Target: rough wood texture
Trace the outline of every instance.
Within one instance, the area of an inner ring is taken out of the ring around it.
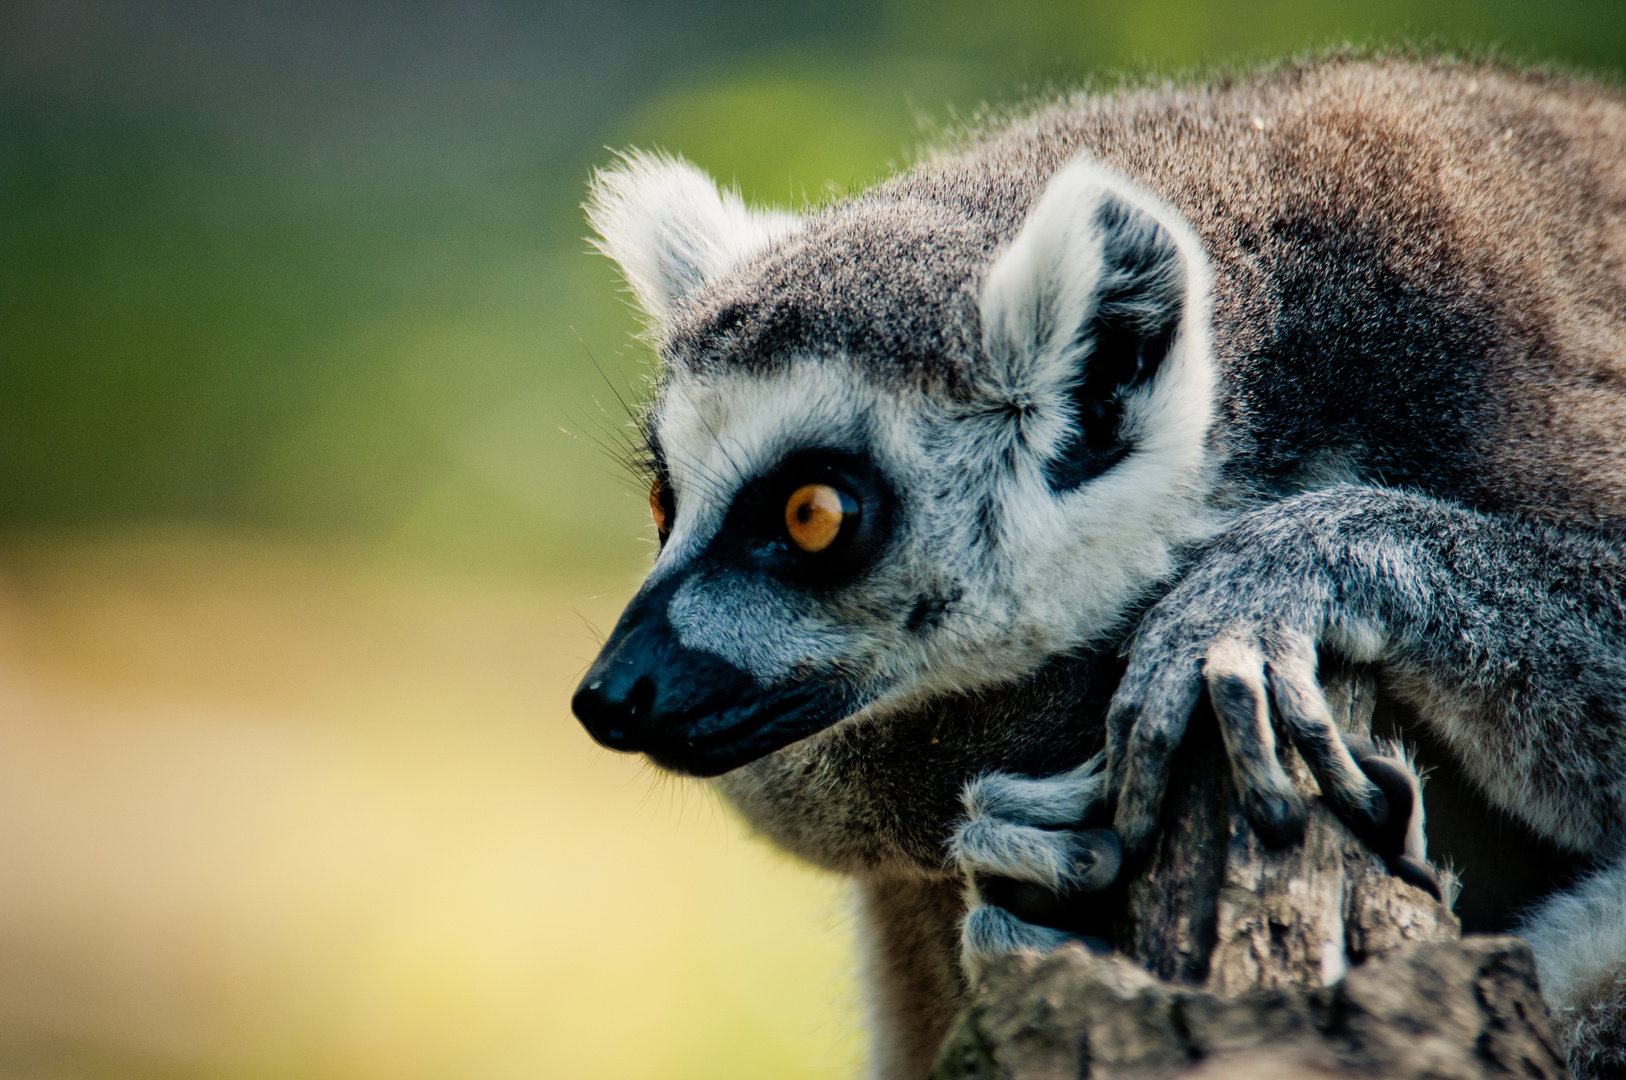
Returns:
[[[933,1076],[940,1080],[1026,1080],[1119,1076],[1288,1077],[1565,1077],[1527,948],[1511,937],[1461,940],[1457,920],[1431,896],[1395,878],[1316,798],[1315,782],[1294,750],[1283,747],[1282,762],[1313,807],[1303,844],[1275,851],[1264,847],[1238,810],[1213,718],[1205,709],[1196,717],[1171,779],[1162,835],[1142,866],[1131,869],[1111,933],[1118,956],[1102,959],[1071,948],[1052,958],[1014,957],[996,966],[951,1033]],[[1368,732],[1377,697],[1370,677],[1334,669],[1323,672],[1334,715],[1350,730]]]
[[[1252,990],[1234,998],[1188,989],[1155,979],[1134,963],[1117,957],[1099,958],[1072,946],[1050,957],[1016,956],[994,965],[975,1003],[958,1020],[933,1073],[934,1080],[1074,1080],[1078,1078],[1203,1078],[1207,1080],[1379,1077],[1389,1080],[1484,1080],[1489,1077],[1562,1078],[1568,1075],[1552,1038],[1528,949],[1518,938],[1476,937],[1454,942],[1409,943],[1354,970],[1333,986],[1303,990]]]

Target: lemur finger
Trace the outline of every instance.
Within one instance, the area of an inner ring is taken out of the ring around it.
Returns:
[[[1160,685],[1169,681],[1169,673],[1177,670],[1177,662],[1170,658],[1185,655],[1179,644],[1163,639],[1168,635],[1143,634],[1131,649],[1129,663],[1114,692],[1105,723],[1107,743],[1106,751],[1109,798],[1115,798],[1126,774],[1134,733],[1149,702],[1159,698]],[[1188,670],[1197,667],[1194,656],[1184,665]]]
[[[1317,676],[1317,661],[1314,645],[1306,635],[1294,633],[1280,635],[1272,644],[1267,665],[1269,690],[1276,710],[1317,780],[1328,803],[1351,827],[1364,835],[1390,818],[1390,807],[1383,790],[1362,771],[1334,720]]]
[[[1370,829],[1359,831],[1363,841],[1376,853],[1387,860],[1410,854],[1415,855],[1421,853],[1409,851],[1413,819],[1416,808],[1416,792],[1411,774],[1401,762],[1379,754],[1369,745],[1357,744],[1354,748],[1357,764],[1367,778],[1383,792],[1389,811],[1387,818]]]
[[[1187,669],[1177,665],[1152,684],[1136,704],[1114,702],[1110,716],[1134,710],[1132,722],[1119,718],[1119,726],[1128,730],[1121,739],[1122,754],[1112,753],[1110,778],[1118,797],[1113,825],[1125,850],[1139,851],[1158,828],[1170,761],[1182,740],[1201,689],[1201,677],[1194,664]]]
[[[1384,794],[1389,806],[1389,817],[1375,828],[1361,834],[1364,842],[1383,859],[1390,873],[1443,902],[1443,889],[1439,876],[1427,862],[1421,796],[1416,776],[1404,761],[1382,753],[1365,738],[1356,737],[1349,739],[1350,749],[1359,767]]]
[[[965,969],[974,979],[979,977],[989,962],[999,957],[1021,951],[1049,953],[1072,941],[1080,941],[1094,952],[1110,952],[1110,946],[1100,939],[1071,933],[1022,920],[1007,909],[990,905],[978,905],[971,908],[962,929],[962,959]]]
[[[1117,878],[1123,860],[1118,839],[1109,829],[1095,829],[1082,831],[1046,829],[1012,823],[996,818],[975,818],[962,825],[951,840],[951,851],[958,864],[973,875],[988,875],[1036,884],[1058,893],[1097,892],[1111,885]]]
[[[1107,776],[1109,801],[1115,798],[1125,772],[1128,759],[1128,748],[1141,707],[1141,695],[1134,692],[1125,679],[1118,688],[1109,709],[1105,725],[1107,736]]]
[[[1270,846],[1285,846],[1303,838],[1307,809],[1278,761],[1264,682],[1264,658],[1257,646],[1238,637],[1227,637],[1213,644],[1205,658],[1204,675],[1237,785],[1243,810],[1262,840]]]
[[[968,782],[962,793],[962,802],[969,818],[1000,818],[1019,824],[1042,826],[1079,825],[1096,812],[1106,797],[1105,756],[1102,752],[1069,772],[1047,777],[1034,778],[1002,773],[989,773]]]

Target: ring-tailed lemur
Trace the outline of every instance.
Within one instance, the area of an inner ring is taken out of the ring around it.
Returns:
[[[1069,99],[997,128],[865,192],[797,217],[752,209],[677,158],[632,155],[598,177],[588,211],[644,310],[662,362],[647,427],[660,555],[572,702],[597,741],[716,783],[756,827],[794,853],[857,878],[866,914],[880,1076],[921,1077],[966,983],[959,957],[1052,946],[1066,934],[1023,918],[1022,887],[1065,893],[1102,888],[1154,829],[1171,754],[1206,683],[1250,819],[1265,836],[1290,842],[1303,817],[1273,754],[1273,723],[1303,751],[1330,803],[1402,865],[1423,852],[1384,818],[1409,813],[1410,789],[1335,731],[1316,678],[1318,649],[1374,666],[1451,774],[1490,806],[1466,818],[1484,836],[1518,829],[1597,866],[1524,918],[1548,995],[1567,1025],[1578,1073],[1598,1076],[1626,1060],[1626,421],[1626,99],[1584,82],[1448,62],[1337,59],[1217,83]],[[1488,923],[1537,898],[1468,868],[1465,896],[1502,897]]]

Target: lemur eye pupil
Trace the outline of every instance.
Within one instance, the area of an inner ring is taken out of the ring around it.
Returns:
[[[797,489],[788,499],[785,510],[785,525],[791,541],[804,552],[817,553],[830,547],[840,534],[845,521],[857,512],[857,504],[846,494],[828,484],[808,484]]]

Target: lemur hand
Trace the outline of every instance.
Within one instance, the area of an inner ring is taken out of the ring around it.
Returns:
[[[1056,776],[1037,779],[998,773],[985,775],[967,785],[962,797],[968,816],[951,841],[952,854],[970,882],[971,905],[962,936],[963,959],[967,970],[975,976],[991,958],[1021,950],[1048,952],[1071,940],[1081,940],[1095,949],[1107,949],[1106,943],[1090,934],[1101,930],[1089,917],[1087,895],[1112,885],[1122,864],[1118,839],[1108,828],[1086,828],[1085,818],[1103,805],[1105,755],[1097,755],[1078,769]]]
[[[1374,659],[1384,635],[1371,614],[1382,606],[1348,592],[1307,527],[1287,513],[1265,513],[1249,519],[1214,544],[1143,620],[1133,639],[1127,668],[1108,712],[1108,773],[1115,804],[1114,824],[1125,850],[1141,851],[1158,826],[1170,763],[1201,692],[1209,693],[1231,763],[1242,809],[1262,839],[1278,847],[1302,839],[1307,809],[1277,759],[1272,710],[1315,775],[1327,804],[1402,876],[1419,884],[1427,866],[1407,854],[1407,836],[1416,798],[1409,773],[1396,761],[1376,755],[1362,740],[1352,746],[1335,724],[1317,677],[1317,645],[1339,644],[1356,659]]]

